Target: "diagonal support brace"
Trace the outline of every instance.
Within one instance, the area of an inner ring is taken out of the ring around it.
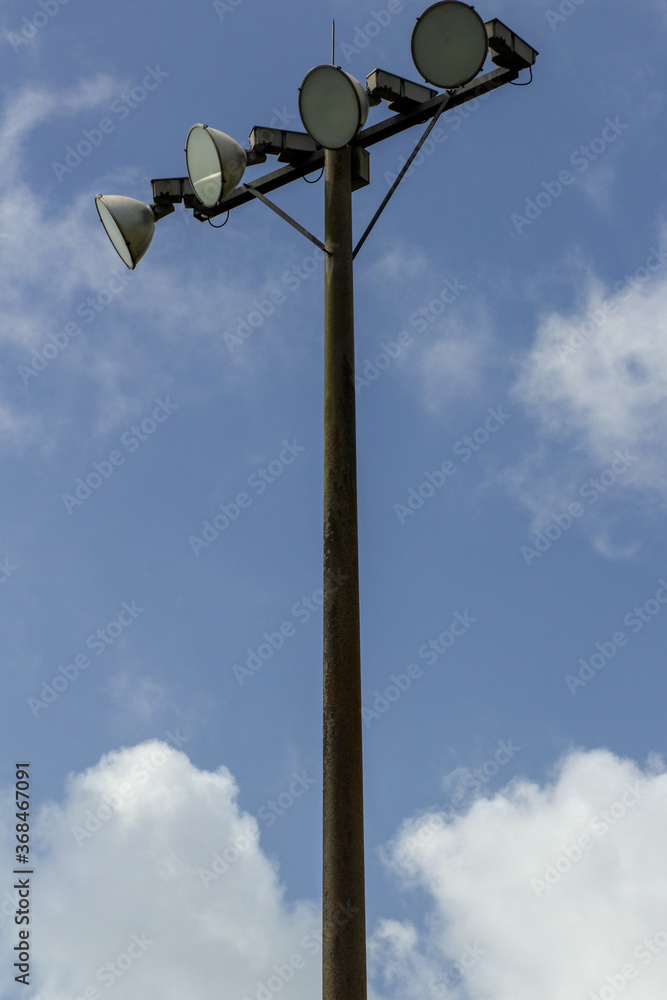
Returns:
[[[452,95],[448,93],[444,97],[436,113],[432,119],[388,192],[356,246],[353,252],[353,260],[364,243],[399,184],[407,172],[418,153],[450,101]]]
[[[242,185],[242,188],[254,196],[297,230],[325,253],[331,257],[331,252],[326,248],[324,244],[320,241],[307,230],[255,188],[251,183],[247,185]]]

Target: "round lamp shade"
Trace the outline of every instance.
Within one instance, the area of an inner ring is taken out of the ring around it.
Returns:
[[[150,208],[138,200],[124,196],[98,195],[95,200],[100,219],[115,249],[128,268],[133,269],[146,252],[152,240],[155,226],[155,216]]]
[[[196,124],[190,130],[187,137],[185,151],[188,174],[196,197],[205,207],[215,207],[236,187],[243,177],[247,161],[245,152],[235,140],[225,133],[201,124]]]
[[[366,121],[369,107],[368,97],[365,88],[354,78],[339,68],[332,65],[325,64],[314,67],[304,78],[299,93],[299,109],[302,122],[306,130],[317,143],[328,149],[341,149],[348,145]]]
[[[484,22],[473,8],[458,0],[444,0],[427,9],[418,19],[412,34],[411,47],[413,60],[418,71],[427,82],[441,89],[454,89],[471,81],[480,72],[488,52],[488,37]]]

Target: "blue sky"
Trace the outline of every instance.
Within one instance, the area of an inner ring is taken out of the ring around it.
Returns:
[[[420,7],[412,0],[280,4],[263,0],[171,5],[36,2],[0,6],[3,68],[0,116],[1,459],[0,604],[3,632],[1,997],[27,996],[12,969],[15,762],[31,760],[33,877],[31,996],[41,1000],[220,997],[230,1000],[313,997],[320,988],[317,931],[321,873],[321,742],[322,264],[316,248],[258,203],[238,208],[219,233],[181,208],[159,224],[147,255],[130,274],[113,251],[94,211],[97,192],[151,200],[150,178],[184,175],[184,141],[191,124],[204,121],[244,142],[254,124],[299,129],[297,90],[307,70],[330,57],[330,18],[336,18],[340,66],[363,81],[376,66],[418,81],[408,43]],[[664,125],[667,10],[659,0],[604,4],[599,0],[498,0],[478,12],[504,21],[540,52],[531,87],[509,87],[442,117],[430,143],[392,200],[355,263],[359,509],[370,995],[376,1000],[611,998],[662,1000],[667,974],[663,825],[667,818],[663,705],[667,582],[664,497],[667,480],[667,217]],[[355,232],[360,236],[418,136],[406,133],[371,149],[371,185],[354,194]],[[323,186],[296,182],[274,197],[316,235],[323,236]],[[206,547],[191,541],[244,491],[251,500]],[[266,658],[251,677],[240,669],[257,654]],[[233,335],[248,322],[254,331],[239,345]]]

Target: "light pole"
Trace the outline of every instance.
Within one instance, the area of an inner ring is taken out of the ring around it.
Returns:
[[[325,261],[324,354],[324,604],[323,829],[323,1000],[363,1000],[366,996],[366,958],[361,688],[357,519],[352,213],[352,151],[349,147],[325,152],[325,245],[330,254]],[[344,919],[336,924],[340,913]]]
[[[128,267],[134,268],[150,245],[156,221],[174,211],[174,204],[182,202],[203,222],[257,198],[325,252],[324,294],[324,566],[323,649],[324,684],[323,763],[323,1000],[366,1000],[366,956],[361,693],[356,470],[353,260],[441,114],[516,79],[523,68],[531,70],[538,53],[497,19],[484,23],[474,9],[459,0],[440,0],[418,19],[412,37],[412,56],[421,75],[445,94],[378,69],[368,76],[365,87],[335,66],[317,66],[307,74],[300,89],[299,107],[306,134],[254,127],[247,151],[225,134],[202,124],[193,126],[186,141],[187,178],[152,180],[154,202],[150,207],[122,196],[97,196],[98,214],[116,250]],[[352,225],[352,191],[370,182],[367,147],[426,121],[426,129],[354,250]],[[323,167],[325,183],[325,239],[324,244],[268,199],[268,193]],[[263,162],[272,154],[288,165],[240,187],[245,167]],[[362,131],[370,107],[385,99],[394,115]],[[489,52],[498,68],[475,80]]]

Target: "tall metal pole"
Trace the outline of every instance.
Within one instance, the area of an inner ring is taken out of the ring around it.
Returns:
[[[323,817],[323,1000],[366,1000],[366,957],[361,693],[357,519],[352,233],[351,195],[352,149],[325,152],[325,244],[331,255],[325,259],[324,418],[324,680]]]

